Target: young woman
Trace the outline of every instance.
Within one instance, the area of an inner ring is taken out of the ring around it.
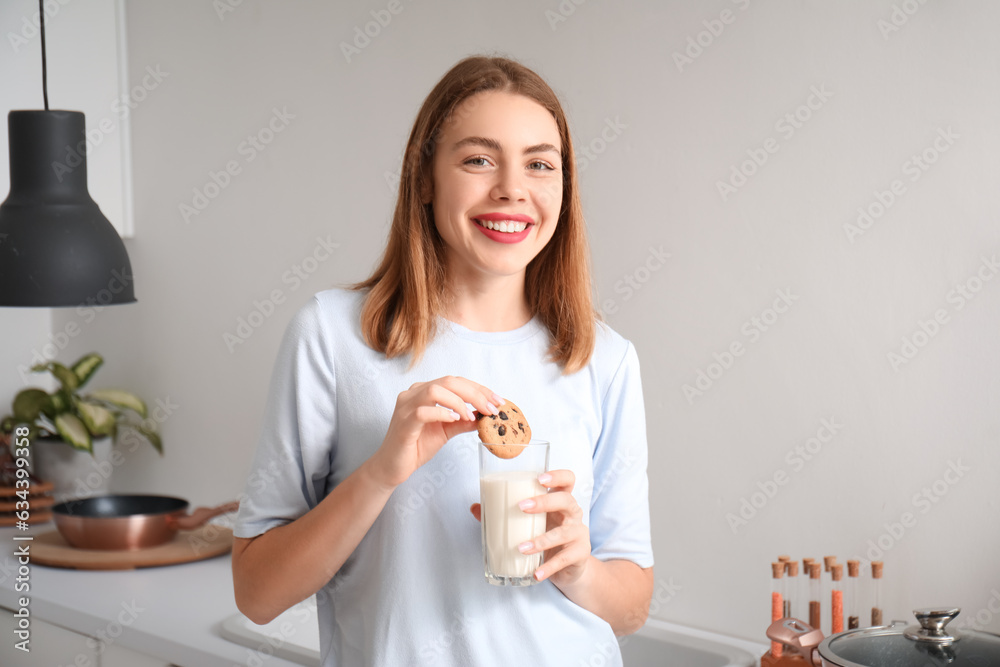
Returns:
[[[568,126],[561,105],[549,86],[531,70],[505,58],[471,57],[459,62],[434,88],[419,111],[405,154],[397,206],[385,254],[372,277],[350,289],[321,291],[293,318],[282,342],[271,383],[263,430],[234,532],[233,569],[237,607],[254,622],[263,623],[316,593],[323,665],[473,665],[620,665],[616,636],[636,631],[646,621],[653,585],[647,493],[645,420],[637,356],[632,345],[599,321],[592,305],[588,250]],[[495,415],[507,396],[524,409],[536,438],[551,441],[550,472],[540,479],[549,492],[521,505],[525,512],[547,512],[547,533],[520,547],[524,553],[546,553],[533,587],[497,588],[484,581],[480,528],[476,421],[471,411]]]

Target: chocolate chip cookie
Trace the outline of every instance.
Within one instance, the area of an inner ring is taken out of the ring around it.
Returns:
[[[478,432],[480,439],[495,456],[507,459],[514,458],[522,452],[525,445],[531,441],[531,429],[520,408],[508,400],[499,410],[499,415],[494,415],[477,413],[478,425]]]

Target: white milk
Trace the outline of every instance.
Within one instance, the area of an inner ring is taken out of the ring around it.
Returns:
[[[532,577],[535,569],[540,566],[542,553],[522,554],[517,549],[518,545],[539,536],[545,532],[546,513],[525,513],[517,504],[524,499],[546,494],[546,488],[537,481],[538,472],[493,472],[481,478],[481,508],[482,526],[487,567],[492,574],[504,577]]]

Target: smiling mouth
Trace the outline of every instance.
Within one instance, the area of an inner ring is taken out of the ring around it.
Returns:
[[[487,229],[504,233],[518,233],[524,231],[529,225],[529,223],[514,221],[488,221],[473,219],[477,224]]]

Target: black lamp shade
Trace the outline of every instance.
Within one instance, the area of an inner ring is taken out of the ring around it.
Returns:
[[[73,111],[18,110],[9,112],[10,194],[0,207],[0,306],[53,307],[135,303],[131,266],[122,239],[88,193],[84,113]]]

